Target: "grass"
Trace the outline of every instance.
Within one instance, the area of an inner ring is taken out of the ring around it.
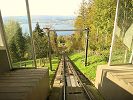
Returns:
[[[25,67],[25,63],[26,65],[26,67],[33,67],[33,60],[29,60],[25,61],[22,61],[20,66],[20,62],[17,62],[12,64],[13,66],[13,68]]]
[[[52,72],[50,69],[50,65],[48,61],[45,66],[49,68],[49,70],[50,82],[51,82],[53,78],[58,65],[59,60],[58,57],[53,57],[52,60]]]
[[[98,65],[107,64],[107,62],[104,57],[103,55],[89,55],[88,58],[88,65],[86,66],[84,66],[85,55],[84,52],[80,52],[82,53],[75,53],[69,56],[76,65],[86,77],[93,81],[95,80],[96,74],[96,70]]]

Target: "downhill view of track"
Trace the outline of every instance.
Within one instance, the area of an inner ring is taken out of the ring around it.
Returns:
[[[51,100],[81,100],[103,100],[103,99],[92,83],[79,71],[75,65],[71,60],[69,57],[64,54],[61,59],[56,73],[53,85],[53,89],[51,94],[49,98]]]

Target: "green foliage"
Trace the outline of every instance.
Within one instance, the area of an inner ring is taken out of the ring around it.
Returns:
[[[6,25],[4,25],[7,39],[8,44],[9,43],[15,34],[17,30],[17,23],[14,19],[10,19],[4,24]]]
[[[58,39],[59,43],[65,43],[65,40],[63,36],[58,36]]]
[[[14,38],[12,38],[9,43],[8,45],[9,45],[10,54],[13,62],[14,62],[18,61],[18,57],[19,57],[17,52],[14,51],[18,51],[17,50]]]
[[[52,62],[52,70],[53,68],[52,72],[50,69],[50,65],[48,61],[45,66],[49,68],[49,70],[50,82],[51,82],[54,77],[54,75],[58,66],[59,61],[58,57],[53,57]]]
[[[9,20],[5,25],[5,29],[8,43],[9,49],[11,56],[13,62],[20,61],[24,60],[24,55],[26,50],[25,45],[25,39],[23,35],[22,30],[18,22],[17,22],[13,20]]]
[[[22,34],[22,30],[19,24],[17,24],[17,27],[15,35],[14,34],[15,43],[17,51],[15,51],[13,52],[17,52],[18,56],[17,58],[19,61],[23,60],[25,51],[25,39],[23,35]]]
[[[85,28],[89,27],[90,30],[89,35],[89,48],[94,51],[98,51],[109,50],[110,46],[112,33],[113,29],[114,18],[115,14],[116,2],[115,0],[96,0],[92,1],[88,2],[90,3],[82,2],[79,12],[79,14],[75,21],[75,27],[78,28]],[[84,38],[83,36],[82,38]]]
[[[83,40],[84,36],[81,32],[75,32],[75,34],[73,34],[72,38],[71,36],[72,44],[71,48],[73,48],[73,50],[84,50],[84,43],[83,45],[84,39]]]
[[[52,53],[55,53],[57,56],[59,51],[58,50],[58,45],[57,36],[56,32],[52,31],[51,33],[50,31],[50,41],[52,49]]]
[[[43,58],[47,56],[48,50],[48,43],[47,36],[45,32],[42,32],[44,31],[40,28],[39,23],[37,23],[35,28],[33,32],[33,37],[35,46],[36,56],[38,58]]]
[[[32,51],[31,38],[28,33],[25,33],[24,36],[26,45],[25,43],[25,49],[26,49],[24,57],[26,61],[27,60],[32,59],[32,52],[30,51]]]

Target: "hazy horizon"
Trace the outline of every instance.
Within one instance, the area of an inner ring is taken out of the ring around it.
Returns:
[[[33,31],[36,26],[36,24],[38,21],[41,28],[48,26],[51,26],[52,29],[74,29],[74,23],[75,17],[73,16],[54,16],[50,15],[52,16],[48,16],[42,15],[44,16],[40,16],[36,15],[38,16],[31,16],[32,22],[32,29]],[[6,16],[8,17],[3,17],[4,23],[8,22],[8,20],[12,19],[20,23],[20,24],[22,28],[23,33],[29,33],[28,23],[28,19],[27,16],[14,16],[10,18],[10,16]],[[58,35],[67,35],[72,34],[72,32],[57,32]]]

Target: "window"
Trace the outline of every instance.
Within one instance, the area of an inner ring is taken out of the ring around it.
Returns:
[[[111,65],[118,64],[127,64],[132,62],[133,45],[133,0],[118,0],[119,2],[118,7],[117,18],[115,27],[113,43],[112,48],[111,63],[110,63]]]

